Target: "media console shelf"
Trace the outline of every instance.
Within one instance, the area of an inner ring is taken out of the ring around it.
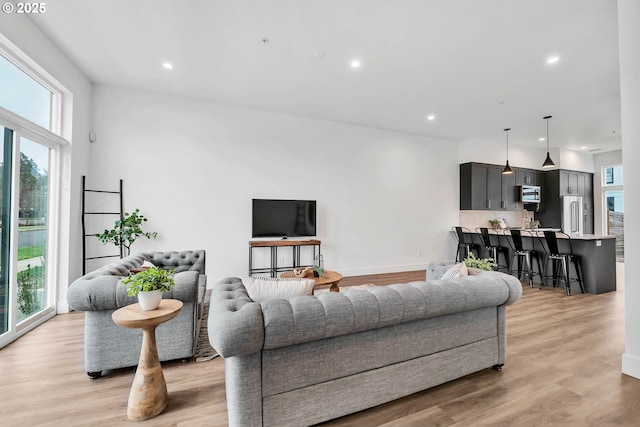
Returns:
[[[276,278],[278,272],[289,271],[297,267],[303,267],[300,263],[300,251],[302,246],[313,246],[313,258],[315,259],[316,255],[320,254],[321,240],[296,240],[282,239],[284,240],[264,241],[249,241],[249,275],[264,273],[269,273],[271,277]],[[253,267],[253,250],[256,248],[270,248],[270,267],[256,268]],[[278,266],[278,247],[292,247],[292,265],[288,266]]]

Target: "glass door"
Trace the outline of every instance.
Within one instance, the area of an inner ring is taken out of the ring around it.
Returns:
[[[17,281],[17,324],[48,307],[47,306],[46,262],[48,203],[49,148],[25,138],[21,138],[20,145],[20,164],[18,246]]]
[[[2,148],[0,151],[0,166],[1,170],[0,175],[0,232],[0,335],[9,331],[10,325],[10,310],[11,306],[10,277],[11,249],[10,245],[11,235],[11,183],[12,169],[11,164],[12,152],[13,130],[0,126],[0,136],[2,139]]]

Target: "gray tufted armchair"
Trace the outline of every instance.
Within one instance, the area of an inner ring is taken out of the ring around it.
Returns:
[[[128,297],[126,287],[120,284],[120,280],[128,275],[130,270],[140,267],[146,260],[163,269],[177,269],[174,277],[175,285],[170,291],[163,294],[163,298],[177,299],[183,301],[183,308],[175,318],[159,326],[156,331],[156,336],[159,357],[161,361],[194,357],[202,312],[202,307],[206,286],[205,263],[205,250],[174,252],[151,252],[134,254],[109,264],[78,279],[72,283],[68,291],[68,302],[71,309],[85,312],[85,368],[90,378],[99,378],[104,370],[133,366],[137,365],[141,347],[142,337],[142,330],[123,328],[113,322],[111,315],[117,309],[137,302],[137,297]]]

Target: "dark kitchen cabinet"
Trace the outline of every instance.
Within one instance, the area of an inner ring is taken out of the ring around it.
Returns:
[[[560,196],[571,195],[575,196],[579,194],[578,188],[580,179],[579,180],[580,172],[565,170],[560,170],[556,171],[549,171],[548,173],[559,172],[560,188]]]
[[[540,185],[542,180],[540,177],[540,172],[532,169],[514,168],[515,178],[515,185]]]
[[[593,193],[593,174],[591,173],[566,170],[553,170],[544,172],[544,183],[542,186],[542,202],[540,212],[536,213],[536,219],[538,219],[543,227],[561,228],[562,200],[562,196],[581,196],[583,199],[583,213],[584,217],[583,232],[586,234],[593,234],[594,230]]]
[[[507,175],[502,174],[503,166],[478,163],[466,163],[460,165],[460,210],[516,210],[515,174]]]

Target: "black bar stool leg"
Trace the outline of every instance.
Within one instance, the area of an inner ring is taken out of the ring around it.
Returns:
[[[571,296],[570,272],[570,263],[567,263],[567,261],[566,257],[563,257],[562,260],[563,273],[565,282],[567,296]]]
[[[583,284],[579,259],[577,259],[574,255],[572,258],[576,271],[577,279],[582,293],[585,293],[585,290]]]

